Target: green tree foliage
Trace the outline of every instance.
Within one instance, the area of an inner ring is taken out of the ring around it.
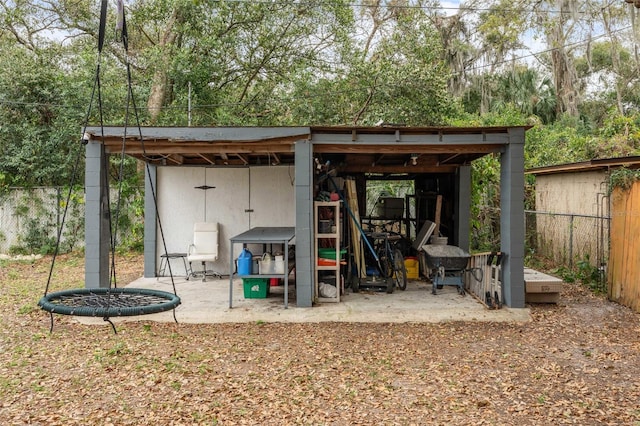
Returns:
[[[556,114],[556,98],[552,82],[547,78],[542,78],[534,69],[522,66],[517,66],[512,69],[498,74],[484,74],[475,78],[463,96],[463,103],[465,111],[470,112],[484,110],[484,115],[493,113],[503,110],[513,108],[518,115],[546,123],[555,122]]]
[[[339,60],[340,45],[345,42],[352,15],[349,8],[340,1],[291,3],[285,2],[259,2],[177,1],[140,3],[133,13],[132,31],[146,48],[139,55],[150,89],[147,105],[153,121],[186,124],[188,88],[190,83],[193,109],[192,119],[198,124],[216,125],[251,124],[273,124],[272,101],[281,97],[280,93],[290,89],[291,83],[300,72],[321,75],[331,72],[330,64]]]
[[[0,69],[0,117],[2,124],[0,128],[0,172],[8,177],[6,184],[26,186],[49,184],[59,185],[68,177],[69,155],[73,145],[68,142],[74,138],[78,142],[79,126],[81,119],[81,110],[63,72],[56,65],[56,52],[47,51],[35,53],[26,49],[19,49],[0,44],[0,54],[3,58],[3,65]]]
[[[436,32],[419,10],[406,10],[402,9],[390,17],[374,19],[380,31],[383,25],[388,36],[372,47],[368,43],[369,38],[362,44],[355,43],[347,55],[341,69],[317,79],[305,72],[301,74],[289,93],[284,93],[286,109],[279,115],[300,123],[373,125],[381,121],[417,125],[429,125],[446,124],[457,112],[457,102],[447,94],[448,71],[440,60],[441,53]]]
[[[98,123],[101,118],[112,123],[122,123],[124,84],[103,84],[102,117],[98,110],[98,98],[93,98],[93,114],[87,117],[96,68],[96,51],[97,15],[91,14],[89,3],[70,5],[55,2],[47,3],[25,1],[6,4],[0,12],[4,25],[0,27],[0,55],[3,59],[0,73],[0,172],[4,177],[2,184],[9,186],[60,185],[68,184],[76,159],[84,153],[81,143],[81,128],[87,119]],[[104,80],[110,82],[113,70],[107,67]],[[79,167],[81,172],[78,179],[82,179],[83,168]],[[114,57],[105,57],[105,63]]]
[[[598,90],[592,90],[586,95],[581,110],[584,116],[597,126],[602,125],[608,114],[611,107],[616,108],[618,114],[632,113],[640,109],[640,74],[638,70],[638,58],[623,44],[616,41],[605,41],[593,44],[585,55],[576,60],[576,67],[583,81],[592,81],[597,84]]]
[[[356,4],[340,0],[300,2],[223,2],[211,0],[133,1],[127,4],[129,51],[125,52],[115,33],[115,9],[110,2],[105,48],[101,60],[101,99],[92,98],[97,60],[98,4],[84,0],[77,2],[23,0],[0,5],[0,53],[4,61],[0,71],[0,185],[67,184],[74,157],[80,150],[80,128],[87,118],[90,123],[124,124],[127,93],[126,63],[131,65],[136,113],[142,124],[185,125],[235,125],[374,124],[381,121],[418,125],[488,125],[529,124],[535,126],[527,132],[526,160],[528,168],[598,157],[637,154],[640,93],[635,38],[625,27],[632,21],[625,5],[573,0],[558,7],[554,2],[525,3],[484,0],[468,0],[455,12],[432,0],[369,0]],[[555,50],[537,53],[534,64],[517,59],[516,52],[524,47],[523,34],[537,36]],[[589,40],[593,29],[608,35],[607,39]]]

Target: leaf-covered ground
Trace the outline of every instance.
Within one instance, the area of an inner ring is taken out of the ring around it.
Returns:
[[[0,261],[0,424],[87,425],[255,424],[416,425],[542,425],[575,424],[640,425],[640,315],[574,285],[567,284],[559,305],[532,306],[532,322],[522,324],[457,322],[436,324],[373,324],[369,323],[271,324],[265,323],[200,325],[142,322],[119,323],[117,336],[107,326],[85,326],[64,315],[55,318],[54,332],[49,334],[49,316],[35,306],[44,292],[51,258],[30,262]],[[58,258],[53,290],[83,286],[83,259],[77,255]],[[120,282],[128,282],[142,273],[141,256],[118,258]]]

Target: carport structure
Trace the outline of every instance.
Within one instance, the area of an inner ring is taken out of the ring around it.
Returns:
[[[109,287],[109,239],[106,178],[108,155],[122,152],[149,164],[145,188],[145,277],[155,276],[158,257],[157,201],[149,188],[157,188],[159,171],[166,167],[227,168],[246,168],[270,166],[286,166],[293,170],[293,195],[295,209],[296,269],[296,300],[299,307],[312,307],[314,290],[313,221],[314,179],[317,161],[330,161],[340,174],[381,174],[446,175],[451,177],[454,211],[452,243],[464,249],[469,250],[471,174],[470,164],[474,160],[488,154],[500,155],[501,250],[505,255],[503,263],[503,301],[508,307],[523,308],[525,297],[523,271],[524,243],[524,160],[525,126],[475,127],[410,127],[393,125],[370,127],[333,126],[287,127],[143,127],[135,129],[122,127],[88,127],[84,136],[86,143],[86,287]]]

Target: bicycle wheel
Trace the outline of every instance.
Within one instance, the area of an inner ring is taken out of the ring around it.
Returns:
[[[404,258],[400,250],[396,248],[393,253],[394,265],[394,274],[396,286],[401,290],[406,290],[407,284],[407,278],[406,267],[404,262]]]
[[[393,275],[393,265],[389,256],[385,253],[379,253],[379,267],[382,278],[391,278]]]

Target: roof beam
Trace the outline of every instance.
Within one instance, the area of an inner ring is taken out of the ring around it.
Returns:
[[[355,168],[369,172],[372,166],[384,170],[395,167],[411,167],[417,172],[416,167],[429,166],[423,170],[433,171],[429,167],[446,164],[455,167],[461,164],[468,164],[475,159],[491,153],[502,153],[509,142],[514,129],[523,126],[491,127],[412,127],[396,125],[370,127],[342,126],[286,127],[140,127],[138,132],[124,126],[88,126],[84,138],[103,143],[107,152],[115,153],[123,150],[128,155],[155,164],[208,166],[244,166],[268,162],[272,164],[290,164],[294,162],[295,142],[307,139],[313,143],[314,153],[320,156],[327,154],[344,156],[349,166],[353,160]],[[412,156],[418,156],[413,166]]]
[[[199,153],[198,155],[210,164],[213,165],[215,165],[215,155],[211,155]]]
[[[292,143],[254,143],[218,144],[186,143],[182,144],[172,143],[156,143],[146,142],[143,147],[138,141],[128,141],[125,146],[125,151],[129,154],[145,154],[149,155],[168,154],[187,154],[198,155],[204,153],[215,154],[232,153],[267,153],[271,152],[284,153],[294,153],[294,148]],[[122,142],[115,143],[106,140],[104,144],[109,152],[119,152],[122,148]]]
[[[169,155],[167,156],[167,160],[178,165],[184,164],[184,158],[182,155],[172,154],[174,155]]]
[[[243,155],[236,153],[235,155],[242,161],[244,165],[248,165],[249,163],[249,161],[247,157]]]
[[[505,148],[501,145],[485,144],[468,146],[463,144],[455,145],[449,145],[427,144],[411,146],[412,145],[366,145],[352,144],[348,145],[336,144],[322,144],[320,145],[314,145],[314,153],[337,153],[354,154],[365,153],[392,154],[460,154],[471,153],[484,154],[500,152]]]
[[[335,145],[389,145],[420,145],[424,144],[449,145],[458,145],[462,144],[469,145],[495,144],[504,145],[508,144],[510,140],[508,134],[485,134],[481,133],[473,134],[430,134],[398,133],[395,132],[390,134],[382,133],[368,134],[358,133],[355,135],[351,133],[347,134],[333,133],[319,134],[313,133],[311,137],[312,142],[316,145],[328,144]]]
[[[458,167],[454,165],[438,166],[426,165],[415,165],[417,166],[409,165],[379,165],[375,166],[371,165],[353,164],[347,164],[339,168],[340,173],[389,173],[398,174],[407,173],[411,174],[420,173],[454,173]]]
[[[445,164],[459,156],[461,154],[454,154],[447,157],[442,160],[439,161],[439,164]]]
[[[217,141],[224,142],[235,142],[258,141],[281,139],[295,140],[308,139],[310,132],[310,127],[150,127],[142,126],[137,134],[130,136],[137,139],[141,133],[144,140],[155,140],[160,139],[176,141],[213,142]],[[88,126],[85,131],[92,139],[115,138],[121,140],[125,133],[126,127],[120,126]]]

